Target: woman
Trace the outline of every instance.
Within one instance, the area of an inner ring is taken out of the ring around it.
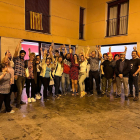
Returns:
[[[42,78],[42,83],[44,88],[43,93],[44,100],[47,100],[48,98],[47,90],[49,86],[50,80],[52,78],[51,75],[51,71],[50,58],[46,58],[47,56],[47,50],[45,50],[44,53],[43,59],[41,64],[42,68],[40,75]]]
[[[87,75],[86,70],[87,72],[87,63],[88,63],[86,58],[85,57],[84,51],[82,48],[82,52],[80,56],[81,61],[80,64],[79,76],[79,80],[80,94],[82,98],[86,93],[85,90],[85,85],[84,81],[85,81]],[[88,50],[89,52],[89,49]],[[87,53],[88,55],[88,52]]]
[[[14,113],[16,111],[12,110],[12,109],[10,105],[10,90],[11,84],[12,78],[11,80],[11,75],[8,71],[8,70],[5,66],[4,64],[0,64],[0,109],[1,111],[3,101],[4,101],[6,110],[6,112]]]
[[[61,93],[60,88],[60,84],[63,71],[63,60],[62,56],[59,56],[57,62],[56,61],[56,66],[54,72],[53,76],[54,75],[55,90],[55,95],[57,98],[58,100],[61,95],[59,94]]]
[[[72,52],[70,48],[70,54],[71,66],[70,73],[70,77],[72,84],[72,91],[73,91],[72,95],[73,97],[76,91],[76,95],[80,95],[78,93],[78,83],[77,85],[78,81],[79,69],[79,64],[78,57],[75,53],[73,57]]]
[[[28,103],[35,102],[36,102],[35,95],[35,89],[37,81],[37,70],[35,60],[35,53],[30,53],[29,58],[30,59],[25,61],[26,75],[26,91],[28,99]],[[29,95],[30,83],[31,85],[31,98]]]
[[[40,73],[42,69],[41,64],[40,56],[38,55],[36,55],[36,61],[35,59],[36,63],[37,73],[37,78],[36,91],[35,90],[36,94],[36,99],[41,99],[42,96],[40,92],[41,90],[41,83],[42,85]]]
[[[2,61],[2,63],[5,64],[5,65],[8,70],[8,71],[11,75],[12,82],[11,80],[10,96],[11,96],[12,92],[15,92],[16,94],[16,88],[17,90],[16,85],[15,83],[14,85],[14,69],[11,67],[9,58],[8,57],[8,50],[5,57]],[[16,97],[16,95],[14,96]],[[17,98],[15,98],[15,99],[16,99]]]

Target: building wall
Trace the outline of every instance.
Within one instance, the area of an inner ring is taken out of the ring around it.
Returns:
[[[87,44],[92,45],[97,45],[97,44],[101,45],[116,44],[123,43],[140,42],[140,7],[139,9],[140,1],[138,0],[129,0],[129,10],[128,29],[128,35],[123,36],[109,37],[105,37],[106,33],[106,29],[107,11],[107,2],[112,1],[110,0],[88,0],[87,3]],[[140,47],[138,44],[138,49],[140,49]]]
[[[13,38],[33,40],[40,41],[48,42],[52,42],[52,39],[55,43],[70,44],[74,45],[78,44],[81,45],[85,45],[87,41],[83,40],[79,40],[79,18],[80,6],[86,8],[87,8],[87,0],[50,0],[50,7],[51,23],[50,21],[51,29],[51,34],[46,34],[28,31],[25,30],[25,0],[1,0],[0,3],[0,36]],[[6,49],[8,47],[4,48],[2,44],[2,54]],[[14,44],[15,47],[18,44]],[[86,38],[86,33],[85,35],[85,40]]]
[[[125,43],[138,42],[138,50],[140,50],[140,12],[139,6],[140,2],[139,0],[129,0],[129,12],[128,31],[128,35],[123,36],[109,37],[105,37],[106,33],[107,6],[107,2],[111,0],[50,0],[50,7],[51,23],[50,21],[51,29],[51,34],[46,34],[28,31],[25,30],[25,0],[0,0],[0,36],[2,37],[2,41],[5,45],[1,44],[1,57],[3,57],[3,54],[7,49],[9,45],[9,42],[11,42],[12,38],[17,40],[21,38],[23,39],[50,42],[53,40],[56,43],[69,44],[82,46],[86,49],[86,45],[92,46],[91,50],[95,49],[95,45],[99,45],[116,44]],[[79,17],[80,7],[85,7],[85,31],[84,40],[79,40]],[[18,45],[13,39],[11,46],[13,49]],[[79,52],[81,47],[78,48]],[[7,40],[7,45],[5,44]]]

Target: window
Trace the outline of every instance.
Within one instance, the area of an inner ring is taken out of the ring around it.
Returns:
[[[39,55],[39,43],[38,42],[24,41],[23,41],[21,45],[21,49],[25,51],[26,53],[25,58],[23,59],[28,60],[29,58],[29,53],[28,49],[30,48],[31,50],[31,52],[33,52],[37,55]]]
[[[50,17],[49,13],[50,9],[49,10],[50,1],[48,0],[25,0],[25,29],[28,30],[40,32],[46,33],[50,33]]]
[[[84,39],[84,11],[85,9],[81,7],[80,10],[80,20],[79,24],[80,22],[79,29],[79,39]]]
[[[107,25],[107,35],[106,35],[107,37],[112,36],[120,35],[124,35],[128,33],[128,17],[129,1],[127,0],[119,0],[109,3],[108,4],[108,10]]]

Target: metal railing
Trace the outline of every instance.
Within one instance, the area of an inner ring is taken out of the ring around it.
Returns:
[[[124,35],[128,33],[128,14],[127,16],[123,16],[118,19],[119,18],[115,18],[107,20],[107,34],[108,38],[109,36]]]

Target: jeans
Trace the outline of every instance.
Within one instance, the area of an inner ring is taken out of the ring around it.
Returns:
[[[139,92],[138,80],[138,76],[135,76],[135,77],[131,75],[129,77],[129,84],[130,94],[134,95],[133,94],[133,84],[135,88],[135,96],[137,96],[138,98]]]
[[[44,99],[47,99],[48,93],[47,95],[47,91],[49,87],[50,77],[46,78],[48,77],[42,77],[42,81],[44,89],[43,91],[43,95]]]
[[[88,76],[85,80],[85,91],[88,92],[90,91],[89,84],[89,78]]]
[[[69,74],[63,73],[61,81],[62,87],[62,91],[64,94],[66,90],[69,91],[70,85],[70,79]],[[65,87],[66,84],[66,89]]]
[[[54,77],[55,89],[55,95],[61,94],[60,93],[60,87],[61,77],[60,76],[56,76]]]
[[[17,81],[16,79],[17,91],[17,105],[20,105],[22,92],[24,87],[25,81],[25,77],[21,76],[18,76]]]
[[[33,79],[26,79],[26,90],[27,96],[29,99],[29,94],[30,84],[31,82],[31,98],[35,98],[35,80]]]
[[[85,71],[84,73],[79,73],[79,84],[80,92],[85,91],[85,85],[84,81],[85,81],[87,75]]]
[[[41,72],[37,72],[37,80],[36,89],[35,93],[38,94],[36,93],[40,93],[41,89],[41,83],[42,85],[40,73]]]
[[[0,109],[1,111],[3,100],[5,105],[6,111],[6,112],[10,112],[12,108],[11,109],[10,102],[10,94],[1,94],[0,92]]]
[[[97,94],[101,94],[100,87],[100,78],[99,71],[91,71],[90,69],[89,74],[90,88],[90,93],[93,94],[93,77],[95,79],[96,85]]]
[[[102,91],[104,95],[106,92],[106,88],[107,90],[107,91],[110,95],[112,82],[112,78],[110,79],[108,79],[104,77],[102,79]],[[107,85],[107,81],[108,83],[108,88]]]
[[[128,77],[124,77],[122,78],[116,77],[117,89],[117,94],[120,95],[121,94],[121,90],[122,84],[123,83],[124,88],[124,92],[127,97],[128,95]]]

